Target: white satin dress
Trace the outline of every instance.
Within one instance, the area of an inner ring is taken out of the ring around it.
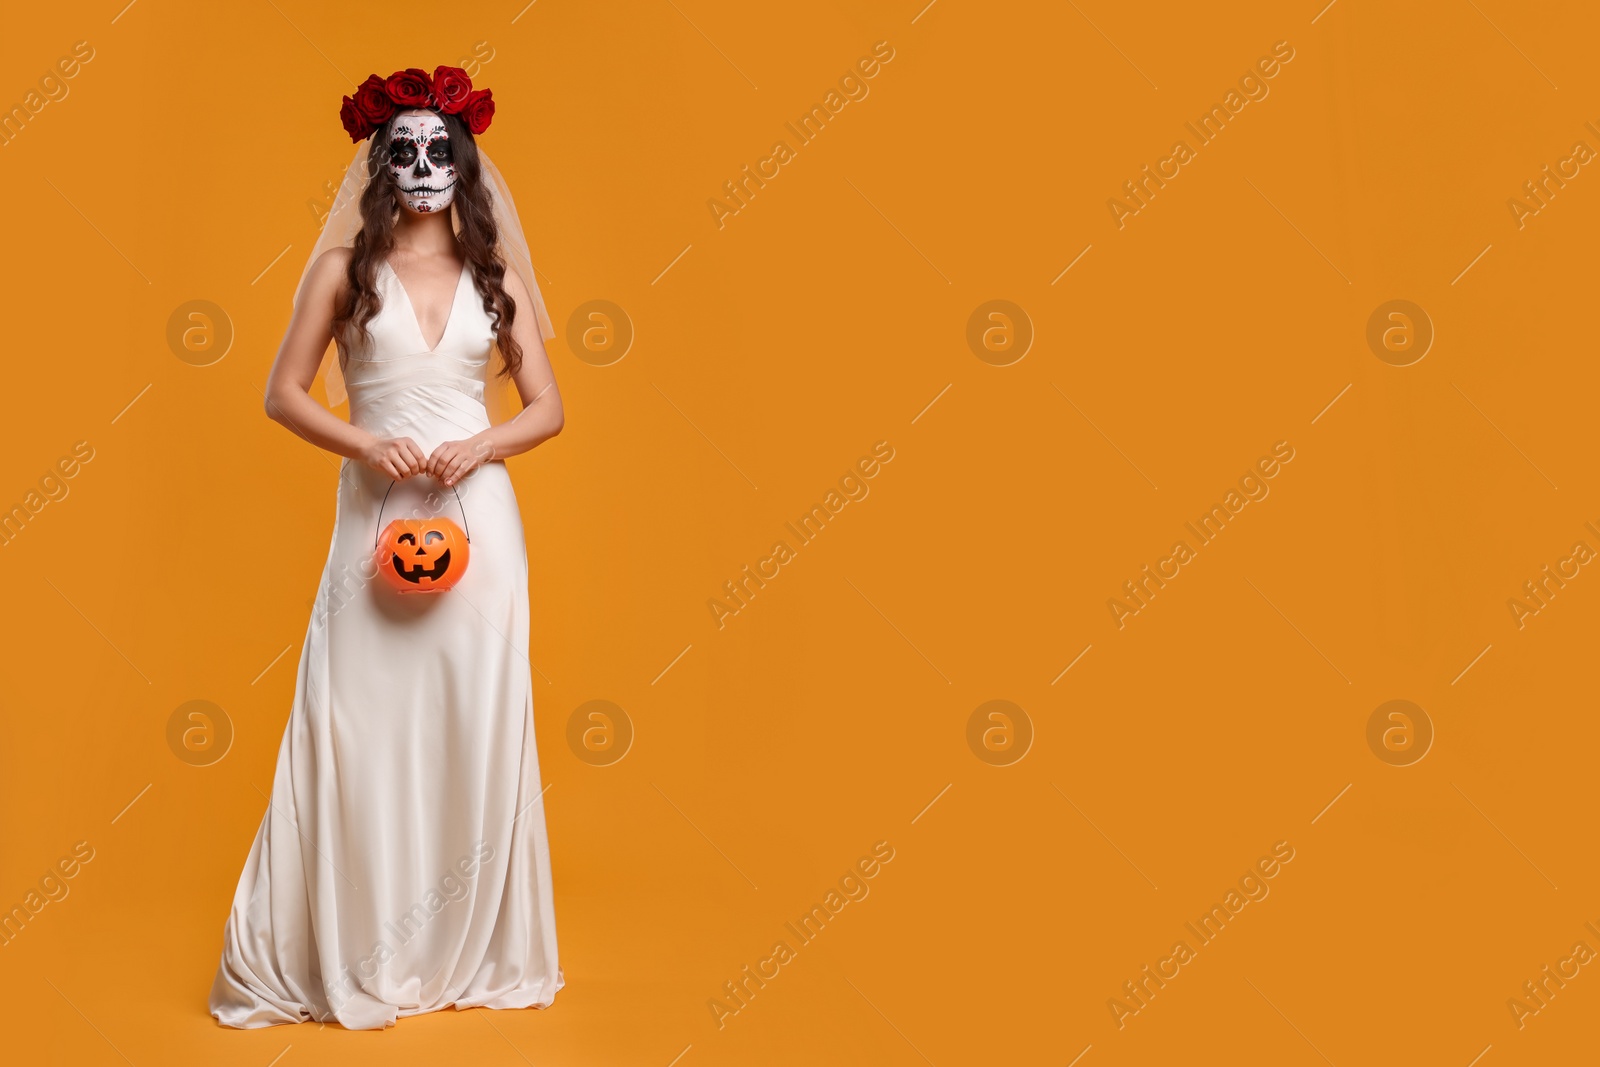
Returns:
[[[210,1011],[223,1026],[247,1028],[306,1021],[336,1022],[349,1029],[387,1028],[398,1018],[453,1007],[546,1008],[565,982],[558,963],[550,862],[532,715],[527,559],[519,508],[504,463],[487,463],[458,484],[470,541],[470,563],[456,587],[442,593],[399,595],[376,576],[372,558],[388,478],[348,459],[342,468],[332,543],[299,661],[296,692],[277,759],[271,798],[243,869],[225,927],[222,957],[210,995]],[[468,271],[462,271],[444,333],[430,350],[403,286],[386,262],[377,274],[383,307],[369,325],[371,342],[350,354],[345,367],[353,423],[381,437],[410,436],[427,455],[441,442],[466,438],[489,425],[483,394],[494,332]],[[461,521],[454,494],[426,475],[396,484],[382,519],[439,514]]]

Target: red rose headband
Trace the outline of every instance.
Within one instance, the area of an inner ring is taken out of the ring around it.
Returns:
[[[398,111],[413,108],[425,108],[445,114],[458,114],[474,136],[482,134],[490,125],[495,109],[491,89],[474,90],[469,76],[461,68],[442,66],[436,68],[431,78],[423,71],[415,68],[395,72],[385,79],[373,74],[357,89],[354,97],[343,97],[341,119],[354,144],[368,138]]]

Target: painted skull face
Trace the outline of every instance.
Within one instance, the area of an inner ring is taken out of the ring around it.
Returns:
[[[443,119],[432,111],[415,110],[402,113],[394,118],[390,127],[390,154],[388,170],[406,209],[415,213],[430,213],[447,209],[453,200],[457,174],[447,127]]]

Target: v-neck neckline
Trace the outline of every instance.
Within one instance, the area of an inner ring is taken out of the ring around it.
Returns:
[[[459,302],[459,293],[463,282],[467,276],[469,264],[464,261],[453,292],[452,299],[444,326],[437,341],[426,349],[428,355],[436,352],[445,339],[454,320],[456,307]],[[382,264],[389,270],[407,304],[412,322],[419,339],[427,346],[427,341],[414,303],[399,276],[386,257]]]

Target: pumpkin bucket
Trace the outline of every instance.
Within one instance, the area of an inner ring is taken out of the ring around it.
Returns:
[[[375,538],[374,553],[378,572],[390,588],[399,593],[437,593],[447,591],[457,583],[464,573],[470,559],[470,534],[463,528],[467,522],[458,489],[455,493],[464,526],[459,526],[444,516],[428,518],[398,518],[382,527],[383,508],[396,483],[392,482],[380,507],[378,522],[381,531]]]

